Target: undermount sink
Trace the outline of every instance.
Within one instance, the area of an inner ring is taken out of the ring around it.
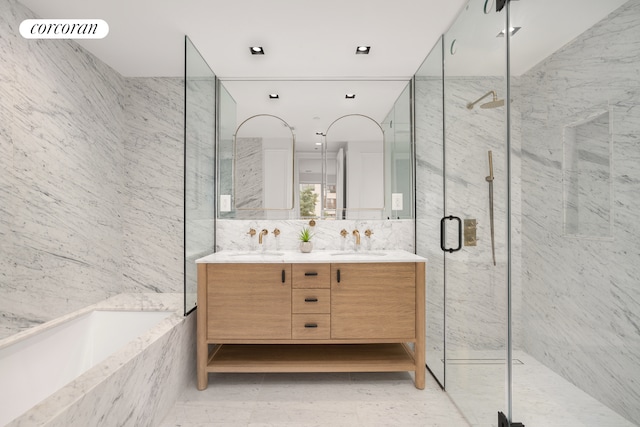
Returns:
[[[241,256],[283,256],[284,254],[283,252],[259,251],[251,251],[247,252],[235,252],[227,255],[232,257]]]
[[[333,256],[385,256],[386,254],[385,252],[379,251],[360,252],[350,251],[344,251],[340,252],[335,252],[330,255]]]

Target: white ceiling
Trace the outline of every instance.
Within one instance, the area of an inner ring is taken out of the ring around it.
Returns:
[[[183,76],[184,35],[188,35],[219,78],[285,78],[289,79],[364,78],[410,78],[442,32],[446,30],[462,7],[466,0],[324,0],[320,1],[300,0],[101,0],[19,0],[42,18],[92,18],[105,20],[110,26],[110,34],[104,40],[87,40],[78,42],[124,76]],[[371,45],[371,55],[355,55],[355,47],[361,44]],[[248,48],[253,45],[263,46],[267,53],[263,56],[251,56]]]

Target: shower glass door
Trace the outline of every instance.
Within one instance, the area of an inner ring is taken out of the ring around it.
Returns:
[[[446,289],[446,355],[445,359],[446,389],[472,426],[497,426],[498,411],[509,413],[507,377],[508,367],[507,359],[508,290],[507,202],[508,198],[506,89],[506,44],[503,32],[506,22],[506,10],[497,13],[494,2],[485,0],[470,0],[444,37],[444,207],[441,244],[445,251],[444,278]]]
[[[440,234],[439,220],[444,216],[443,201],[444,193],[443,168],[443,71],[442,67],[443,49],[441,38],[427,57],[414,77],[414,123],[416,170],[416,253],[428,259],[428,273],[426,277],[426,361],[428,369],[443,388],[445,383],[445,310],[444,261],[445,255],[439,246]]]

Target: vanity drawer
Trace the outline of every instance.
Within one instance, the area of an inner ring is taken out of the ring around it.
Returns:
[[[316,264],[292,264],[292,286],[299,289],[306,288],[330,288],[330,264],[314,263]]]
[[[330,289],[294,289],[292,292],[292,313],[330,313]]]
[[[292,317],[292,339],[330,339],[330,314],[294,314]]]

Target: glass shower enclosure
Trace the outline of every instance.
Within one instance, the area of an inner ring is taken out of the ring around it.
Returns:
[[[550,5],[545,2],[505,2],[486,0],[470,0],[418,70],[414,79],[416,174],[416,219],[417,253],[429,259],[427,282],[427,365],[472,426],[516,426],[515,419],[529,426],[635,426],[640,421],[640,286],[640,247],[636,217],[640,214],[640,62],[640,3],[636,1],[561,1]],[[498,411],[506,416],[499,422]]]
[[[215,246],[215,201],[214,192],[215,184],[216,96],[216,77],[189,38],[185,36],[185,101],[184,136],[185,140],[184,193],[184,306],[185,316],[196,307],[197,288],[196,259],[214,252]]]

